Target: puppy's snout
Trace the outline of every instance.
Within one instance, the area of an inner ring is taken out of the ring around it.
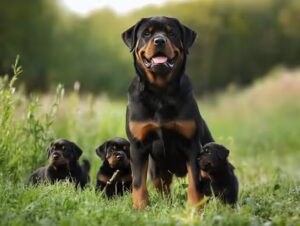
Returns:
[[[154,42],[155,46],[163,46],[166,42],[166,38],[164,36],[160,35],[158,37],[157,35],[154,39]]]
[[[209,162],[205,164],[204,167],[207,168],[211,168],[212,166],[213,165]]]
[[[119,161],[124,159],[125,158],[125,154],[121,152],[119,152],[117,153],[116,154],[117,161],[118,159]]]
[[[58,152],[54,152],[52,155],[54,160],[58,160],[61,156],[62,155]]]
[[[212,169],[213,165],[211,162],[205,161],[206,162],[202,162],[201,167],[202,169],[206,171]]]

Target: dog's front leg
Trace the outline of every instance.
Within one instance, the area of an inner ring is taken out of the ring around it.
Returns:
[[[199,174],[200,170],[197,160],[198,154],[201,150],[201,146],[199,142],[195,141],[191,143],[190,150],[186,150],[187,154],[187,158],[188,160],[186,164],[188,173],[188,202],[193,206],[198,208],[201,206],[198,206],[201,200],[203,199],[204,195],[201,191],[201,186],[199,178]]]
[[[149,154],[143,149],[139,147],[138,148],[136,143],[132,143],[130,147],[131,159],[132,175],[133,179],[132,192],[133,208],[136,209],[143,209],[147,206],[148,202],[148,193],[146,185],[147,177],[148,162],[148,158]]]

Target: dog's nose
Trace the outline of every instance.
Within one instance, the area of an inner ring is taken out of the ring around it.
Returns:
[[[162,46],[166,43],[166,39],[162,36],[161,36],[154,38],[154,44],[157,46]]]
[[[53,158],[54,160],[58,160],[60,158],[60,154],[56,152],[53,153]]]
[[[117,160],[121,160],[124,159],[124,155],[120,153],[119,152],[116,156]]]
[[[207,162],[203,164],[202,169],[205,170],[209,170],[212,166],[213,165],[209,162]]]

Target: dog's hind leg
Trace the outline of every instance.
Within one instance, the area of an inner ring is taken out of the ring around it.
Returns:
[[[156,165],[153,159],[150,156],[149,165],[150,165],[149,167],[150,175],[154,188],[158,191],[163,194],[169,195],[170,193],[170,186],[172,182],[172,173],[166,170],[159,169]]]

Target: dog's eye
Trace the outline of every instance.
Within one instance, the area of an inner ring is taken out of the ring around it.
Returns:
[[[63,144],[62,146],[62,150],[65,150],[65,146]]]
[[[143,36],[146,37],[150,37],[151,36],[151,32],[150,32],[146,30],[145,32],[144,30]]]
[[[115,145],[111,148],[114,150],[116,150],[116,146]]]
[[[127,150],[127,146],[123,146],[123,150]]]

